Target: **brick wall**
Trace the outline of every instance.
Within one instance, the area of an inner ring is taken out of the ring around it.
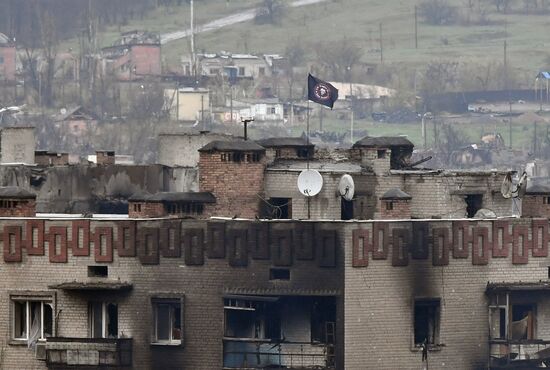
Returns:
[[[545,200],[549,199],[549,196],[537,195],[526,195],[522,200],[522,217],[550,217],[550,205],[547,201],[545,204]]]
[[[391,149],[387,148],[361,148],[361,159],[362,163],[372,169],[373,172],[378,175],[386,175],[389,173],[391,162]],[[384,155],[379,158],[377,153],[380,151],[385,151]]]
[[[133,339],[133,369],[180,369],[209,370],[222,368],[222,345],[224,314],[223,294],[290,295],[332,295],[341,288],[343,276],[341,268],[343,252],[325,239],[334,233],[335,225],[318,223],[314,229],[305,229],[298,223],[214,222],[179,220],[121,221],[80,219],[72,221],[45,219],[21,220],[0,220],[0,229],[4,234],[17,236],[0,238],[5,257],[0,264],[0,318],[0,345],[3,349],[2,369],[45,369],[45,363],[34,359],[34,352],[26,347],[9,344],[9,330],[10,304],[7,292],[46,291],[55,294],[55,306],[59,318],[57,335],[68,337],[88,337],[88,302],[102,300],[118,303],[118,333]],[[175,347],[151,346],[152,314],[151,297],[176,294],[185,297],[184,316],[184,345]],[[133,289],[125,292],[75,292],[52,289],[48,286],[68,281],[92,281],[87,275],[87,265],[108,265],[108,280],[133,283]],[[269,270],[273,265],[291,269],[291,281],[269,281]],[[166,236],[170,229],[178,230],[176,240]],[[318,243],[313,243],[313,235],[323,235]],[[100,243],[99,233],[107,236],[104,243]],[[246,243],[237,242],[236,236],[246,238]],[[331,250],[334,256],[331,262],[326,259]],[[344,353],[340,342],[338,352]],[[304,240],[295,244],[291,240]]]
[[[164,217],[166,214],[165,208],[163,203],[159,202],[140,202],[129,201],[128,208],[128,214],[130,218],[151,218]]]
[[[15,81],[16,77],[16,50],[15,46],[0,46],[0,55],[3,59],[3,63],[0,64],[0,81]]]
[[[5,203],[4,206],[0,207],[0,217],[34,217],[36,213],[36,203],[34,199],[13,199],[1,199],[0,202]],[[6,204],[10,204],[9,206]]]
[[[113,152],[100,151],[96,151],[96,164],[99,165],[114,165],[115,163],[115,153]]]
[[[258,162],[222,162],[220,152],[201,152],[199,162],[199,187],[201,192],[212,192],[216,199],[216,204],[208,210],[213,212],[212,214],[218,216],[235,216],[247,218],[253,218],[260,215],[260,211],[261,199],[264,195],[264,180],[265,158],[262,153],[262,159]]]
[[[393,219],[395,220],[400,219],[410,219],[411,217],[410,200],[380,200],[380,219]],[[389,203],[391,206],[387,207]],[[387,209],[390,207],[392,209]]]
[[[41,153],[39,154],[35,154],[35,161],[38,166],[64,166],[69,164],[69,153]]]
[[[157,76],[161,75],[161,49],[160,45],[131,45],[131,61],[132,67],[136,70],[131,72],[131,77],[135,76],[139,78],[142,76]]]

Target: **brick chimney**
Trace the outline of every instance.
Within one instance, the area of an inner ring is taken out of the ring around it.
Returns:
[[[98,150],[97,152],[96,150],[96,164],[99,165],[114,165],[115,163],[115,152],[113,151]]]
[[[532,218],[537,217],[546,218],[550,218],[550,186],[544,185],[531,185],[527,190],[525,195],[522,200],[522,217]]]
[[[261,200],[259,196],[263,196],[264,184],[264,172],[266,164],[265,153],[265,148],[252,141],[238,140],[227,141],[214,141],[199,149],[199,187],[201,192],[210,192],[216,197],[216,203],[211,210],[213,216],[219,216],[253,218],[260,215]]]
[[[380,199],[380,219],[410,219],[411,217],[410,201],[412,197],[398,188],[394,188],[387,191]]]
[[[391,169],[403,169],[406,165],[408,160],[413,153],[414,144],[404,137],[368,137],[368,136],[354,143],[352,150],[356,156],[358,151],[362,164],[368,167],[377,175],[383,175],[388,174]]]
[[[25,190],[15,187],[0,187],[0,217],[34,217],[36,214],[36,195]]]

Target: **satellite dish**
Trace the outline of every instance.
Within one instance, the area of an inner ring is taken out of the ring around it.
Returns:
[[[527,184],[527,174],[528,173],[524,172],[515,186],[512,181],[511,173],[507,174],[501,186],[501,192],[502,196],[506,199],[513,198],[520,198],[524,196],[526,192]]]
[[[65,108],[61,108],[60,110],[60,114],[65,115],[67,113],[67,109]]]
[[[474,216],[474,218],[489,219],[493,218],[497,218],[497,216],[495,212],[489,209],[483,208],[482,208],[478,210]]]
[[[355,187],[353,178],[348,174],[344,174],[341,178],[339,182],[338,189],[340,194],[345,200],[350,201],[353,199],[354,195],[354,189]]]
[[[298,178],[298,183],[297,181],[299,191],[306,197],[311,197],[317,195],[321,191],[323,184],[323,179],[321,175],[318,171],[309,169],[301,172]]]

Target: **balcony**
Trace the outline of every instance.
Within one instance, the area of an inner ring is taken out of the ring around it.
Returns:
[[[132,367],[132,349],[133,343],[131,338],[110,339],[96,338],[76,338],[52,337],[47,339],[46,344],[46,363],[50,369],[73,367],[75,368],[87,366],[100,366],[103,368]]]
[[[263,340],[254,340],[232,339],[224,338],[224,369],[258,369],[273,368],[296,369],[335,369],[334,354],[334,345],[314,344],[307,342],[281,342],[275,343]]]
[[[494,370],[501,369],[526,369],[550,367],[550,341],[540,340],[489,340],[490,352],[490,369]]]

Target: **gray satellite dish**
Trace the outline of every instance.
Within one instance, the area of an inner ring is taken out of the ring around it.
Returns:
[[[317,195],[321,191],[323,184],[323,179],[321,175],[318,171],[309,169],[301,172],[298,178],[298,183],[297,181],[299,191],[306,197],[311,197]]]
[[[338,189],[340,194],[345,200],[350,201],[353,199],[354,195],[354,189],[355,187],[353,178],[348,174],[344,174],[341,178],[339,182]]]
[[[513,184],[511,175],[509,172],[506,176],[501,186],[501,193],[503,197],[507,199],[512,198],[521,198],[525,195],[527,186],[527,173],[523,171],[523,173],[519,180],[517,184]]]

